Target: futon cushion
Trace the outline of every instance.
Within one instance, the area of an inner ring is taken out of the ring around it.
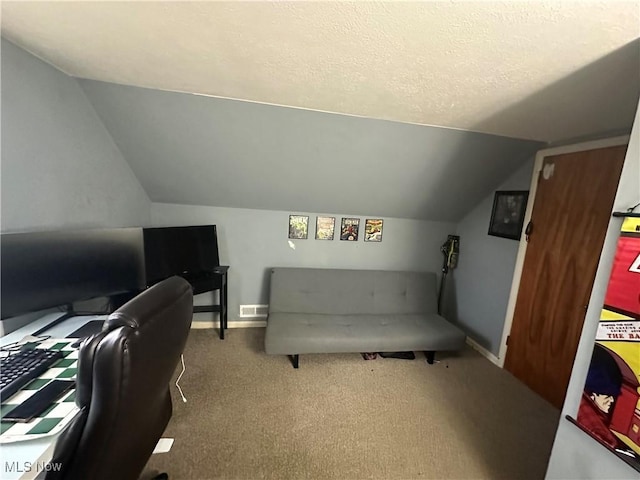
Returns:
[[[317,353],[419,351],[457,350],[463,347],[465,342],[465,333],[435,313],[428,314],[338,315],[308,314],[301,313],[270,313],[265,340],[266,354],[294,354]]]
[[[301,268],[273,268],[271,276],[271,289],[269,305],[269,314],[290,312],[321,314],[412,314],[437,312],[436,287],[436,275],[431,272],[413,272]]]

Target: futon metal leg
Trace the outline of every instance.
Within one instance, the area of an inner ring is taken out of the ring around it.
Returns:
[[[435,355],[435,351],[424,351],[427,361],[428,364],[433,364],[434,362]]]
[[[293,355],[288,355],[289,358],[292,364],[295,369],[299,368],[299,355],[297,354]]]

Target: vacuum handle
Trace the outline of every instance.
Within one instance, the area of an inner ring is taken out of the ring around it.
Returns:
[[[459,245],[460,237],[453,235],[449,235],[446,242],[442,245],[441,250],[444,256],[442,271],[443,273],[447,273],[450,268],[456,268],[458,259],[459,249]]]

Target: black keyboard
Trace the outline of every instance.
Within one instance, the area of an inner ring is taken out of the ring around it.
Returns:
[[[58,360],[63,358],[62,352],[56,350],[36,349],[19,351],[1,359],[0,364],[0,397],[3,402],[28,383],[42,374]]]

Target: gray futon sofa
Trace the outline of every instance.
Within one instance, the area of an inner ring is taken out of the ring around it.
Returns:
[[[428,363],[433,363],[435,351],[461,350],[465,343],[465,333],[437,313],[436,276],[430,272],[416,272],[296,268],[272,268],[271,275],[269,309],[265,341],[266,354],[289,355],[294,367],[298,368],[298,355],[316,353],[425,351]]]

